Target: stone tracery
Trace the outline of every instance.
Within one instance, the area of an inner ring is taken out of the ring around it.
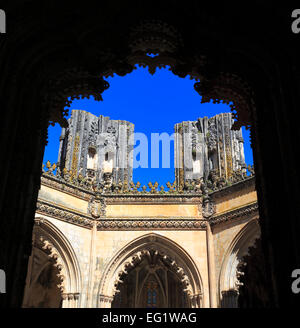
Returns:
[[[245,126],[249,128],[252,122],[252,112],[254,105],[253,93],[249,85],[238,76],[234,74],[221,72],[218,77],[211,80],[205,80],[195,83],[194,88],[202,96],[201,103],[210,102],[211,100],[215,103],[223,102],[229,104],[232,111],[237,111],[233,112],[234,118],[237,120],[232,127],[232,129],[237,130],[241,128],[241,126]]]
[[[99,292],[100,302],[104,295],[112,301],[114,297],[118,294],[122,285],[132,270],[139,269],[139,264],[146,262],[151,272],[155,272],[155,267],[159,268],[165,266],[168,270],[176,275],[180,282],[182,290],[187,296],[189,300],[189,306],[196,307],[200,307],[202,303],[202,282],[198,271],[194,266],[191,261],[183,251],[171,241],[164,237],[151,233],[135,240],[121,250],[117,256],[111,260],[107,267],[101,280]],[[100,303],[100,306],[106,306],[109,304]]]
[[[250,247],[260,235],[260,231],[258,225],[258,220],[254,218],[239,232],[231,243],[227,250],[226,254],[224,256],[220,274],[219,285],[220,302],[222,307],[238,307],[238,302],[239,288],[241,284],[240,279],[244,271],[243,267],[244,263],[243,257],[247,254]]]
[[[67,122],[64,116],[68,114],[68,109],[66,107],[70,106],[72,101],[76,98],[88,98],[92,95],[97,102],[103,99],[101,95],[110,85],[101,76],[97,76],[87,71],[87,70],[72,68],[73,69],[65,70],[58,76],[49,81],[47,88],[47,92],[45,95],[44,102],[45,106],[48,106],[50,124],[59,123],[63,127],[67,127]]]
[[[34,263],[37,255],[41,252],[46,255],[49,263],[46,265],[52,270],[55,275],[54,281],[62,299],[62,307],[78,307],[79,293],[81,282],[81,277],[79,268],[76,257],[71,248],[71,247],[61,233],[46,220],[42,218],[38,218],[37,217],[33,235],[33,251],[31,257],[32,264],[28,267],[27,285],[25,291],[23,303],[23,306],[28,307],[34,301],[31,289],[35,287],[34,282],[39,279],[40,274],[45,266],[40,267],[39,262]]]
[[[131,72],[136,64],[144,67],[148,66],[150,74],[154,74],[156,69],[169,66],[171,71],[176,75],[183,77],[189,75],[197,80],[201,78],[201,82],[196,82],[195,87],[196,91],[202,96],[202,102],[210,101],[211,98],[218,102],[222,100],[228,103],[233,101],[232,110],[237,110],[238,123],[233,127],[238,129],[243,125],[249,125],[249,106],[253,105],[253,101],[249,94],[249,87],[237,76],[230,74],[222,74],[216,79],[206,80],[208,64],[207,55],[204,51],[195,56],[192,61],[188,60],[182,51],[183,45],[183,38],[174,26],[172,26],[161,20],[150,19],[144,20],[130,28],[125,37],[128,47],[123,56],[113,53],[112,49],[103,49],[97,52],[97,60],[102,64],[92,73],[87,70],[80,68],[67,70],[59,77],[54,78],[47,88],[49,89],[49,96],[45,99],[45,103],[50,104],[50,121],[55,122],[59,122],[62,126],[66,126],[66,122],[63,117],[67,114],[67,110],[62,108],[70,105],[71,101],[79,96],[86,97],[93,96],[97,100],[102,100],[101,93],[110,86],[101,76],[106,77],[111,76],[115,73],[121,76],[123,76]],[[87,44],[89,41],[87,36],[85,36]],[[156,55],[157,56],[149,56],[148,53]],[[66,99],[71,96],[71,100]]]
[[[41,236],[40,232],[35,235],[35,237],[33,247],[35,247],[45,252],[53,262],[53,266],[57,268],[59,272],[58,277],[60,283],[57,286],[61,292],[62,294],[66,290],[65,281],[65,276],[66,274],[64,266],[62,261],[57,251],[51,242],[49,242],[42,234]]]
[[[174,272],[179,278],[183,288],[184,293],[185,292],[190,296],[192,295],[191,284],[188,277],[184,272],[183,268],[178,266],[175,260],[171,258],[166,254],[154,249],[146,249],[141,251],[140,251],[130,257],[124,264],[121,269],[122,270],[117,273],[117,277],[115,281],[114,286],[113,297],[117,293],[119,293],[120,284],[124,283],[127,275],[144,260],[146,260],[149,266],[152,267],[164,265],[170,270]]]

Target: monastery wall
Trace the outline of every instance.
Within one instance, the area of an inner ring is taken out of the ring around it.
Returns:
[[[80,268],[81,284],[79,307],[94,307],[105,306],[100,300],[100,287],[105,275],[114,258],[124,250],[128,251],[130,245],[144,236],[160,236],[178,246],[173,246],[173,255],[176,261],[176,247],[183,250],[195,265],[201,278],[202,307],[217,306],[220,290],[220,276],[230,248],[235,238],[250,221],[258,217],[257,212],[243,214],[242,211],[256,204],[256,194],[253,183],[248,183],[241,188],[232,187],[230,193],[222,192],[212,193],[211,198],[214,204],[215,213],[208,219],[203,216],[204,211],[201,197],[193,195],[148,195],[144,197],[140,194],[123,197],[119,195],[111,196],[105,196],[106,201],[104,214],[96,218],[91,214],[91,195],[82,193],[76,195],[66,191],[57,189],[45,184],[41,186],[36,217],[43,218],[51,223],[65,236],[74,252]],[[161,223],[154,230],[152,224],[156,221]],[[73,216],[82,218],[81,220],[69,219]],[[103,295],[109,299],[111,295]],[[130,227],[125,228],[130,221]],[[146,225],[151,222],[151,226]]]

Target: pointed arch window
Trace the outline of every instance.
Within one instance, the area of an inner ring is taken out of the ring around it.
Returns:
[[[88,150],[87,165],[87,169],[97,170],[95,169],[97,169],[96,154],[96,149],[92,147],[91,146]]]
[[[156,308],[157,306],[157,283],[152,281],[148,283],[147,290],[147,308]]]

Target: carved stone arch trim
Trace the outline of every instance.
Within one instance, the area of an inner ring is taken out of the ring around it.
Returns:
[[[119,288],[121,283],[125,280],[126,276],[130,273],[130,271],[139,265],[144,259],[148,259],[151,262],[156,262],[158,258],[165,264],[168,269],[176,275],[182,283],[183,291],[186,292],[189,297],[193,297],[194,293],[192,289],[192,285],[189,278],[185,273],[184,269],[178,265],[178,264],[173,258],[166,254],[166,251],[162,250],[158,250],[156,245],[148,248],[143,248],[142,250],[135,253],[130,257],[120,267],[120,271],[116,272],[116,274],[113,278],[114,283],[113,290],[113,296],[119,292]],[[152,273],[158,278],[157,280],[162,287],[161,281],[157,276],[156,272]],[[146,281],[149,274],[144,278],[144,282]],[[167,298],[165,293],[162,289],[165,299]],[[139,296],[141,292],[140,290]]]
[[[213,101],[214,103],[218,103],[222,102],[230,105],[230,107],[233,112],[233,116],[236,120],[232,127],[233,130],[237,130],[244,126],[249,128],[253,120],[253,114],[255,110],[254,92],[249,84],[239,76],[235,74],[227,72],[220,72],[218,76],[212,79],[204,79],[200,82],[194,83],[195,90],[202,96],[201,103]]]
[[[102,299],[109,299],[112,301],[116,291],[114,287],[120,273],[122,274],[127,272],[125,269],[136,264],[135,263],[140,261],[142,252],[154,249],[160,253],[172,259],[172,265],[177,266],[179,274],[181,274],[185,283],[189,290],[189,295],[192,306],[197,307],[202,305],[204,296],[203,291],[203,282],[198,268],[193,260],[187,252],[179,245],[167,237],[154,233],[149,233],[135,239],[120,249],[107,265],[103,273],[99,286],[99,298],[97,306],[100,306],[99,301]]]
[[[66,237],[58,228],[45,218],[37,217],[35,219],[35,223],[33,231],[33,246],[41,249],[48,254],[49,257],[53,259],[60,272],[61,284],[59,287],[62,293],[62,297],[73,295],[74,299],[78,299],[80,291],[82,290],[82,280],[79,263],[72,246]]]
[[[236,235],[227,249],[226,253],[223,257],[219,278],[218,285],[219,294],[220,306],[223,305],[223,307],[237,307],[238,285],[237,275],[238,273],[238,267],[241,263],[242,259],[248,252],[249,247],[253,245],[255,241],[260,235],[260,229],[259,225],[258,218],[254,218],[243,227]],[[225,300],[226,297],[230,299],[230,301]]]
[[[50,256],[49,252],[48,250],[47,252],[46,246],[44,250],[43,248],[45,245],[44,244],[42,240],[38,246],[36,242],[34,245],[36,249],[34,250],[42,253],[45,254],[46,254],[48,260],[49,258],[53,261],[49,262],[50,261],[45,262],[41,265],[37,271],[33,280],[32,280],[30,285],[32,285],[38,280],[40,275],[46,267],[50,264],[54,265],[58,270],[60,273],[58,277],[62,283],[64,277],[61,273],[61,268],[59,264],[57,262],[57,258],[54,258]],[[63,293],[63,284],[57,286],[60,290],[61,293]]]

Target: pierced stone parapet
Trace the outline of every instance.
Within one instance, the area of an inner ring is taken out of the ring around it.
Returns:
[[[96,177],[91,177],[88,173],[85,177],[82,174],[74,175],[72,171],[64,168],[62,172],[56,164],[52,164],[47,160],[45,171],[45,164],[42,165],[42,182],[46,182],[45,178],[52,181],[46,184],[54,185],[57,187],[62,186],[65,191],[75,192],[75,188],[78,194],[80,191],[89,193],[93,195],[98,194],[112,194],[116,195],[120,194],[124,195],[128,194],[132,195],[136,194],[141,195],[145,195],[149,194],[154,195],[160,195],[193,194],[202,195],[223,189],[232,185],[249,179],[254,176],[254,170],[253,166],[249,166],[240,170],[234,171],[232,176],[230,178],[226,179],[219,177],[212,171],[205,181],[191,180],[187,180],[182,186],[178,186],[175,181],[174,183],[167,182],[165,187],[157,182],[149,182],[147,187],[139,182],[136,183],[132,182],[116,183],[105,181],[96,183]]]

